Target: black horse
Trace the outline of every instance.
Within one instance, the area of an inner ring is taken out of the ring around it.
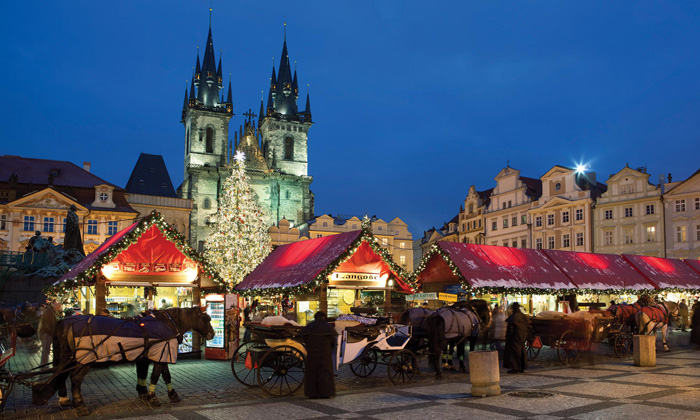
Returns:
[[[177,339],[190,330],[194,330],[208,339],[214,338],[214,331],[211,325],[211,318],[198,307],[191,308],[172,308],[161,311],[167,319],[159,318],[127,319],[123,320],[100,316],[82,315],[68,317],[58,322],[53,337],[54,361],[54,373],[47,382],[34,385],[32,399],[34,404],[43,406],[58,391],[60,399],[59,404],[63,406],[69,405],[70,401],[67,396],[66,381],[70,376],[73,406],[81,416],[90,414],[82,398],[81,385],[92,364],[109,361],[134,361],[146,358],[156,362],[156,366],[166,363],[175,363],[177,355]],[[153,371],[156,382],[162,371],[162,366]]]

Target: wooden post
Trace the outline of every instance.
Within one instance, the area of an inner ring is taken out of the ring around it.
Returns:
[[[106,302],[106,279],[102,276],[98,276],[95,286],[95,297],[96,303],[95,307],[97,312],[102,309],[107,307]]]
[[[319,287],[319,311],[324,311],[327,315],[328,311],[327,290],[327,286],[328,285],[324,284]]]
[[[192,306],[199,306],[201,297],[201,279],[198,277],[193,288],[192,293]],[[202,339],[199,333],[193,330],[192,335],[192,351],[201,351],[201,345]]]
[[[392,290],[391,289],[387,289],[386,291],[385,289],[384,304],[384,313],[387,317],[390,312],[391,314],[391,294]]]

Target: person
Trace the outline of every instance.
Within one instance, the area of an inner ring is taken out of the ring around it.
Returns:
[[[519,303],[515,302],[511,305],[512,313],[506,320],[507,325],[505,338],[504,367],[509,369],[507,373],[522,373],[527,367],[527,359],[525,351],[525,343],[528,333],[529,321],[526,315],[521,312]]]
[[[252,339],[252,334],[250,330],[246,325],[251,322],[251,314],[256,308],[258,304],[258,300],[255,300],[251,305],[246,307],[243,312],[244,316],[243,324],[245,328],[243,340],[244,342]]]
[[[685,332],[688,324],[689,313],[689,309],[686,303],[685,299],[682,299],[678,306],[679,308],[679,312],[681,331]]]
[[[489,330],[489,334],[493,344],[492,345],[495,350],[502,351],[506,335],[506,315],[503,309],[497,304],[496,304],[492,312],[492,322],[491,327]]]
[[[304,395],[310,398],[328,398],[335,395],[334,367],[333,366],[333,350],[336,345],[338,335],[334,327],[328,322],[326,313],[322,311],[318,311],[314,316],[314,320],[305,327],[300,330],[300,334],[304,341],[307,351],[306,364],[306,376],[304,380]]]
[[[97,315],[100,316],[112,317],[112,315],[108,308],[101,308]]]
[[[691,321],[691,327],[690,344],[693,345],[693,343],[696,347],[700,347],[700,311],[698,307],[698,303],[692,306],[696,309],[694,310]]]
[[[61,306],[60,302],[53,300],[49,306],[43,311],[40,321],[39,330],[42,348],[41,365],[45,365],[48,364],[49,353],[51,349],[52,339],[53,333],[59,318],[59,314],[61,311]]]

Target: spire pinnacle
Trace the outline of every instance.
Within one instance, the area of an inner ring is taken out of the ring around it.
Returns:
[[[211,30],[212,14],[212,1],[210,1],[210,9],[209,7],[210,14],[209,19],[210,17],[209,22],[209,27]]]
[[[284,23],[284,40],[286,43],[286,38],[287,30],[286,32],[287,26],[286,20]]]

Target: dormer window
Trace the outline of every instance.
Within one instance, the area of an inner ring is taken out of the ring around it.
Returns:
[[[102,203],[106,203],[109,197],[109,195],[105,192],[103,192],[99,194],[99,198]]]
[[[555,191],[560,191],[561,189],[561,183],[557,182],[555,185]]]
[[[58,176],[59,174],[59,170],[57,169],[51,169],[50,172],[50,176],[54,178]]]

